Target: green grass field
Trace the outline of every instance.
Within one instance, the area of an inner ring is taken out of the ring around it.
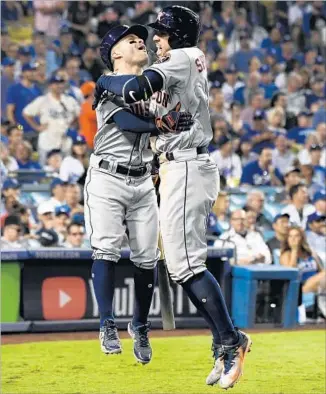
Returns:
[[[148,393],[207,393],[224,392],[218,386],[210,387],[205,385],[205,379],[212,365],[210,350],[210,338],[202,336],[187,337],[153,338],[152,343],[154,358],[149,365],[143,366],[136,363],[133,357],[131,340],[123,340],[123,355],[107,356],[100,353],[98,341],[44,342],[2,346],[2,393]],[[324,394],[326,390],[325,385],[325,331],[290,331],[289,332],[252,334],[253,344],[252,351],[248,354],[244,376],[238,384],[229,393],[285,394],[300,393]]]

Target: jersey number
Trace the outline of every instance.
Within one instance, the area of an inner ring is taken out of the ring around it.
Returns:
[[[206,65],[205,56],[203,55],[199,57],[195,60],[195,62],[197,69],[200,73],[204,70],[206,70]]]

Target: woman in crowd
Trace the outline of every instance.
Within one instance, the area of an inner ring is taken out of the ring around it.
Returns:
[[[218,196],[218,197],[212,209],[213,212],[216,216],[218,222],[218,226],[222,233],[225,231],[229,230],[230,226],[230,213],[229,208],[230,204],[229,197],[227,193],[222,191]]]

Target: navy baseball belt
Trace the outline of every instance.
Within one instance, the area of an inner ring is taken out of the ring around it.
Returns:
[[[126,167],[118,164],[116,168],[115,173],[117,173],[134,177],[141,177],[145,175],[148,171],[148,167],[144,166],[132,169],[133,168]],[[99,167],[103,169],[108,170],[112,167],[111,163],[105,160],[103,160],[99,163]]]
[[[197,147],[196,150],[198,155],[200,154],[204,154],[209,152],[208,151],[207,147]],[[175,160],[175,158],[173,152],[166,152],[165,154],[166,160],[171,161]]]

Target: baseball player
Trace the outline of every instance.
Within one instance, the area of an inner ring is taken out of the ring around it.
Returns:
[[[209,109],[207,73],[204,53],[196,46],[199,38],[200,24],[198,15],[183,6],[165,7],[159,14],[156,21],[150,25],[155,31],[154,40],[160,61],[146,69],[141,75],[117,76],[101,76],[97,83],[97,96],[105,89],[124,98],[127,104],[150,98],[156,103],[156,115],[164,115],[180,101],[182,109],[190,112],[196,121],[190,130],[176,134],[169,133],[159,134],[152,143],[154,150],[160,154],[160,195],[161,199],[160,212],[160,224],[166,261],[171,278],[181,285],[193,303],[203,315],[213,333],[213,346],[214,366],[205,383],[212,385],[219,381],[220,387],[226,389],[233,386],[240,378],[243,372],[245,354],[250,350],[251,340],[248,335],[236,329],[231,322],[220,287],[215,278],[207,271],[205,263],[207,256],[206,229],[206,220],[219,190],[219,177],[217,167],[208,155],[207,147],[212,137]]]
[[[149,147],[149,135],[167,131],[173,133],[189,129],[193,122],[189,113],[180,113],[176,110],[170,111],[167,115],[160,118],[148,117],[150,113],[149,103],[144,101],[128,105],[121,98],[117,100],[112,96],[104,93],[96,110],[98,130],[94,140],[94,152],[91,156],[85,186],[85,216],[86,226],[93,252],[92,277],[100,314],[100,340],[101,350],[107,354],[121,353],[122,349],[114,319],[112,303],[114,292],[115,265],[120,258],[122,241],[127,229],[131,253],[130,258],[134,265],[135,304],[132,322],[128,326],[128,330],[134,341],[134,354],[138,362],[145,364],[151,361],[152,352],[148,337],[150,325],[147,320],[155,283],[155,267],[159,257],[158,242],[158,210],[155,191],[151,177],[151,163],[153,155]],[[105,36],[101,45],[101,55],[110,70],[120,74],[129,73],[141,74],[142,68],[149,61],[145,44],[148,34],[147,29],[141,25],[129,26],[118,26],[110,30]]]

